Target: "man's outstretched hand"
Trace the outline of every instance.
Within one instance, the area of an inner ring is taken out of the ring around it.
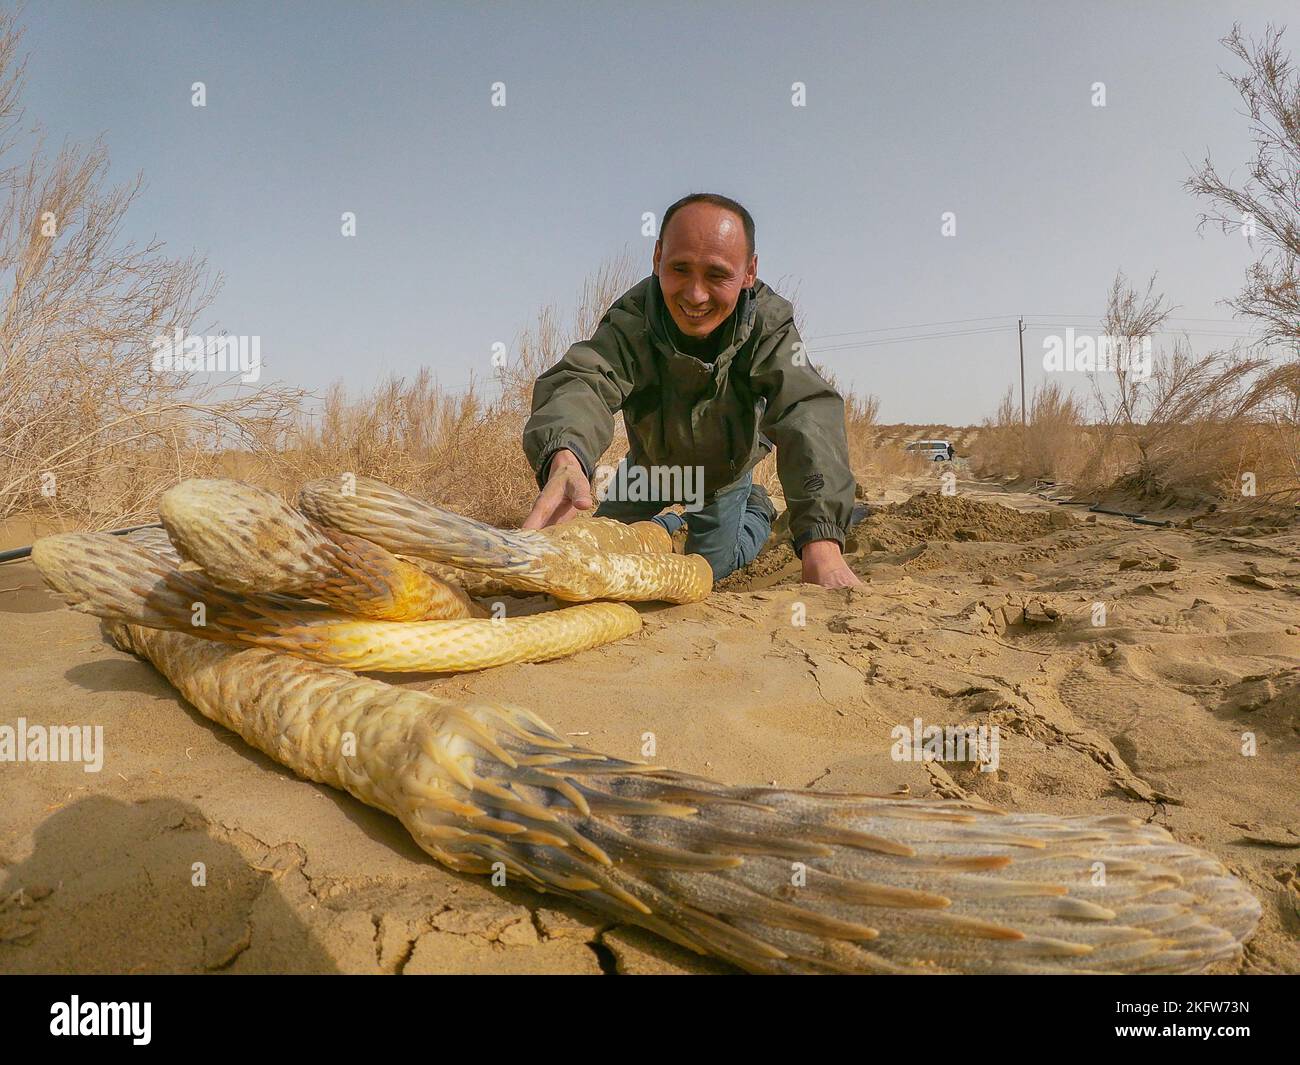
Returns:
[[[840,546],[835,540],[811,541],[802,548],[802,582],[833,588],[858,586],[862,583],[844,560]]]
[[[591,510],[594,506],[591,487],[580,461],[570,450],[560,450],[551,458],[546,483],[532,509],[521,527],[526,530],[545,528],[568,520],[581,511]]]

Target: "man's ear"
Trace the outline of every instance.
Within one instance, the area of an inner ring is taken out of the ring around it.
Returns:
[[[752,288],[756,282],[758,265],[758,257],[756,253],[752,258],[745,276],[743,288]]]
[[[652,269],[652,273],[658,276],[662,247],[661,239],[657,238],[653,250]]]

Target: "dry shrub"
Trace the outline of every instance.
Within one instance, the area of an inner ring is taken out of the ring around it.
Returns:
[[[895,446],[878,446],[873,450],[869,463],[867,476],[874,482],[892,478],[913,478],[935,472],[936,464],[914,453],[907,452],[904,445]],[[928,438],[925,434],[916,434],[910,439],[923,439]]]
[[[1014,476],[1026,480],[1040,478],[1074,486],[1079,493],[1094,496],[1117,494],[1148,503],[1174,504],[1275,502],[1300,499],[1300,440],[1296,415],[1300,407],[1300,364],[1293,360],[1282,364],[1221,354],[1196,356],[1180,341],[1172,353],[1154,357],[1152,377],[1135,391],[1124,415],[1113,404],[1105,410],[1109,417],[1089,423],[1082,403],[1053,382],[1034,391],[1026,428],[1022,428],[1013,392],[1010,388],[972,447],[972,469],[979,476]],[[1254,488],[1255,496],[1242,496],[1243,484]]]
[[[1183,338],[1166,351],[1151,351],[1150,374],[1120,358],[1109,368],[1092,374],[1093,410],[1054,382],[1035,390],[1027,424],[1022,428],[1011,388],[975,444],[972,466],[977,474],[1043,478],[1074,485],[1078,493],[1091,497],[1122,496],[1146,505],[1295,503],[1300,494],[1300,363],[1294,358],[1281,361],[1234,352],[1195,353]],[[1139,292],[1119,273],[1111,287],[1102,332],[1119,351],[1140,351],[1141,342],[1159,332],[1170,314],[1152,280]]]
[[[953,444],[956,459],[969,458],[970,452],[968,445],[972,438],[970,429],[938,423],[920,424],[896,423],[887,425],[874,424],[862,433],[867,442],[864,448],[866,477],[868,483],[898,478],[911,480],[921,476],[938,477],[947,467],[906,450],[909,444],[922,440],[943,439]]]
[[[1255,150],[1240,185],[1224,180],[1208,157],[1185,185],[1189,191],[1213,204],[1211,211],[1201,215],[1201,226],[1214,225],[1226,233],[1246,232],[1261,256],[1249,267],[1242,291],[1227,302],[1236,312],[1261,327],[1264,340],[1283,344],[1291,354],[1289,360],[1263,368],[1248,384],[1229,381],[1230,388],[1239,390],[1239,403],[1228,411],[1235,416],[1243,405],[1249,409],[1223,441],[1204,441],[1203,447],[1225,446],[1226,453],[1215,464],[1219,491],[1237,508],[1273,504],[1294,507],[1300,500],[1300,369],[1295,353],[1300,345],[1300,160],[1300,73],[1282,47],[1283,30],[1270,24],[1260,39],[1247,39],[1238,24],[1221,42],[1245,68],[1244,74],[1223,74],[1241,97]],[[1255,472],[1257,495],[1243,495],[1241,482],[1232,478],[1234,468],[1240,473]]]
[[[849,465],[861,487],[880,479],[883,474],[896,472],[894,468],[900,461],[910,465],[913,457],[879,445],[879,398],[873,394],[860,395],[840,388],[834,374],[826,372],[825,377],[844,398],[846,435],[848,444]]]
[[[14,15],[0,15],[0,315],[0,520],[22,514],[40,526],[99,528],[152,519],[158,492],[179,478],[208,470],[221,447],[250,445],[286,424],[295,392],[235,387],[207,375],[154,371],[154,338],[189,332],[217,287],[201,258],[168,259],[157,240],[142,247],[119,239],[123,219],[142,186],[140,180],[119,188],[107,187],[108,155],[102,143],[85,150],[66,145],[52,160],[43,152],[38,128],[24,149],[20,107],[23,67]]]
[[[1300,364],[1294,358],[1280,362],[1236,352],[1194,353],[1185,339],[1175,341],[1170,352],[1154,352],[1149,378],[1122,366],[1094,377],[1094,392],[1100,413],[1094,461],[1086,472],[1091,489],[1111,488],[1137,498],[1170,504],[1300,499],[1296,441],[1297,423],[1292,416],[1300,386]],[[1121,272],[1112,284],[1103,330],[1127,346],[1156,332],[1168,317],[1161,295],[1154,294],[1154,277],[1143,295],[1129,287]],[[1122,468],[1116,478],[1107,467],[1118,462]],[[1243,482],[1255,494],[1242,496]]]
[[[1023,427],[1013,388],[1008,388],[995,415],[985,420],[983,430],[972,441],[971,466],[976,475],[1015,475],[1024,479],[1045,479],[1060,483],[1072,483],[1091,457],[1088,443],[1083,404],[1057,382],[1050,382],[1033,390]]]
[[[514,435],[517,465],[522,463],[522,431],[531,409],[533,386],[538,376],[561,359],[571,344],[591,337],[612,304],[643,276],[635,258],[626,249],[621,254],[604,262],[595,274],[585,280],[566,328],[555,306],[544,308],[532,326],[522,333],[518,345],[518,357],[503,370],[499,377],[503,396],[512,411],[518,412],[518,428]],[[596,464],[616,465],[627,452],[628,444],[622,416],[617,414],[612,441]],[[530,495],[535,497],[536,487],[531,473],[527,473]],[[520,522],[532,507],[530,498],[519,515]]]
[[[500,432],[490,431],[502,412],[483,398],[475,382],[461,392],[449,392],[436,383],[430,371],[422,368],[412,380],[392,375],[361,396],[351,397],[341,383],[330,386],[318,408],[300,411],[284,445],[252,479],[263,480],[290,496],[307,480],[349,473],[374,477],[399,488],[433,498],[464,489],[461,483],[476,467],[477,459],[485,449],[499,444]],[[497,480],[475,486],[478,508],[489,506],[493,492],[501,487]]]
[[[1241,98],[1256,153],[1242,172],[1246,179],[1236,186],[1221,176],[1208,157],[1185,184],[1186,190],[1212,203],[1212,210],[1201,215],[1200,227],[1212,226],[1232,235],[1243,233],[1262,248],[1260,258],[1249,267],[1242,292],[1227,302],[1235,311],[1262,326],[1265,339],[1293,345],[1300,337],[1300,165],[1300,74],[1282,48],[1283,30],[1270,24],[1260,39],[1247,39],[1238,24],[1221,42],[1245,68],[1244,74],[1223,74]]]
[[[1283,30],[1270,25],[1260,40],[1247,39],[1237,25],[1222,42],[1246,70],[1241,74],[1224,74],[1241,98],[1256,152],[1239,184],[1230,183],[1207,157],[1184,186],[1212,204],[1200,222],[1230,234],[1245,233],[1261,252],[1249,269],[1243,290],[1226,304],[1261,327],[1263,341],[1283,344],[1289,354],[1280,360],[1236,351],[1195,354],[1186,340],[1153,357],[1150,378],[1119,368],[1093,379],[1098,414],[1088,436],[1088,460],[1074,478],[1091,493],[1119,492],[1147,501],[1214,504],[1222,509],[1286,508],[1293,517],[1300,498],[1300,362],[1295,353],[1300,336],[1300,107],[1300,74],[1282,48]],[[1103,332],[1124,344],[1156,333],[1170,314],[1150,281],[1141,294],[1119,274],[1112,285]],[[990,472],[1015,468],[1016,437],[1009,396],[981,439],[984,468]]]
[[[1297,469],[1297,423],[1288,413],[1300,391],[1300,364],[1293,360],[1281,364],[1223,353],[1196,356],[1180,341],[1170,355],[1157,358],[1140,420],[1107,423],[1102,436],[1107,447],[1126,446],[1134,457],[1111,486],[1137,498],[1173,503],[1280,501],[1300,499],[1300,473]]]
[[[861,396],[851,392],[844,395],[846,430],[850,467],[856,472],[870,470],[877,460],[875,438],[879,406],[878,396],[872,395]]]

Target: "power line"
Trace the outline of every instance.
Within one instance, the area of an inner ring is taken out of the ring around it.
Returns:
[[[911,336],[880,339],[836,345],[822,346],[811,349],[814,353],[830,351],[847,350],[907,342],[986,334],[1004,331],[1015,326],[1007,326],[987,327],[969,330],[949,331]]]
[[[1151,335],[1165,335],[1185,333],[1195,336],[1213,336],[1240,339],[1252,339],[1252,334],[1198,329],[1191,329],[1174,327],[1151,331]],[[1027,323],[1026,329],[1040,330],[1076,328],[1073,324],[1047,323]]]
[[[903,326],[874,328],[816,335],[805,338],[809,342],[843,337],[905,331],[919,329],[926,330],[941,326],[1016,319],[1018,315],[1000,315],[982,317],[911,324]],[[1104,315],[1041,314],[1024,314],[1025,319],[1036,318],[1064,319],[1078,322],[1094,322],[1103,320]],[[1200,322],[1224,325],[1235,325],[1248,331],[1252,326],[1233,319],[1179,317],[1166,319],[1171,322]],[[1041,327],[1029,322],[1031,328]]]
[[[935,327],[943,325],[962,324],[973,322],[1000,320],[1008,316],[1002,315],[985,317],[933,322],[895,327],[886,327],[871,329],[855,330],[839,333],[818,335],[806,339],[811,340],[827,339],[845,336]]]
[[[1249,328],[1248,323],[1242,322],[1238,319],[1182,317],[1169,316],[1168,321],[1207,322],[1221,324],[1233,324],[1240,325],[1244,328]],[[1041,314],[1026,316],[1030,317],[1045,317],[1063,319],[1101,320],[1105,315]]]
[[[981,327],[972,329],[943,331],[896,337],[888,337],[831,345],[820,346],[809,348],[814,353],[854,350],[886,345],[1000,333],[1016,327],[1016,322],[1009,322],[1005,325]],[[1150,334],[1158,336],[1185,333],[1193,336],[1248,340],[1256,339],[1252,334],[1198,329],[1171,328],[1158,330]],[[1076,325],[1057,323],[1025,323],[1025,329],[1035,331],[1072,329]]]

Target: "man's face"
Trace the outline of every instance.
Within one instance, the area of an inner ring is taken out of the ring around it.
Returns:
[[[758,256],[749,256],[742,220],[729,210],[706,203],[691,203],[677,211],[655,245],[653,265],[674,323],[687,336],[703,338],[724,322],[735,308],[742,290],[755,284]]]

